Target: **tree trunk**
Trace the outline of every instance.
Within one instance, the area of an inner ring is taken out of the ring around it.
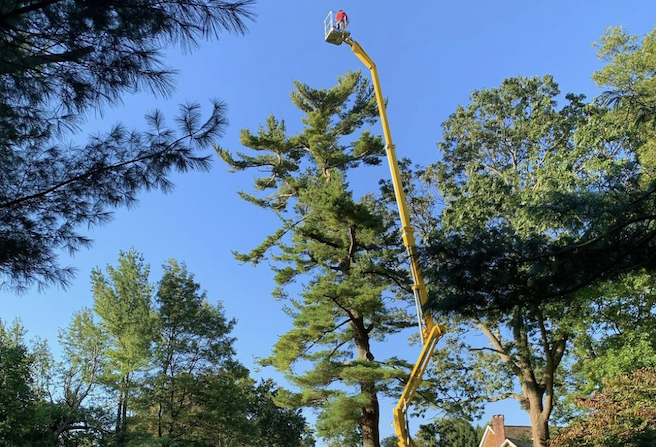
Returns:
[[[371,398],[370,404],[362,408],[363,417],[362,420],[362,435],[363,447],[380,447],[379,421],[380,417],[379,410],[379,403],[377,398],[377,394],[375,389],[375,385],[367,386],[367,388],[372,388],[366,391],[363,386],[363,391],[369,394]]]
[[[529,415],[531,420],[531,424],[533,440],[533,447],[547,447],[549,439],[549,431],[548,418],[544,417],[544,413],[542,412],[530,410]]]
[[[544,393],[539,388],[536,383],[522,385],[524,395],[528,401],[528,411],[531,422],[532,435],[533,441],[533,447],[547,447],[549,439],[549,422],[550,408],[546,408],[543,404],[543,397]]]
[[[121,383],[118,397],[116,417],[115,432],[117,440],[117,443],[119,443],[121,433],[122,423],[122,418],[123,412],[122,410],[124,399],[123,395],[124,391]]]
[[[126,376],[122,378],[119,389],[119,394],[116,425],[116,445],[119,447],[124,447],[127,443],[127,411],[128,399],[129,377]]]
[[[376,385],[374,382],[361,382],[360,385],[362,393],[368,395],[370,400],[368,404],[362,407],[362,424],[361,422],[363,447],[380,447],[379,421],[380,417]],[[355,330],[355,344],[357,351],[357,358],[361,361],[373,361],[374,357],[370,351],[369,334],[370,330],[365,328],[363,318],[355,311],[351,311],[354,318],[350,321]]]

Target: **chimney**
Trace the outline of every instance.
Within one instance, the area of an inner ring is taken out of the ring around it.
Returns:
[[[495,434],[496,442],[496,447],[500,447],[506,439],[504,420],[504,415],[492,415],[492,428]]]

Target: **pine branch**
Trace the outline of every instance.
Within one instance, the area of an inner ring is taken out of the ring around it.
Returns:
[[[60,2],[67,0],[41,0],[43,1],[32,3],[22,7],[16,8],[6,13],[0,14],[0,23],[6,19],[38,10],[54,4]]]
[[[167,152],[169,149],[189,137],[187,136],[183,136],[160,151],[115,164],[98,168],[59,183],[47,189],[28,196],[23,197],[4,203],[0,203],[0,209],[13,207],[22,203],[35,199],[43,198],[47,195],[73,183],[86,179],[96,175],[115,170],[122,167],[157,157]]]

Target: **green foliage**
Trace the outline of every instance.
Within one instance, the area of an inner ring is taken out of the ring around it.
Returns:
[[[622,181],[634,166],[632,157],[615,140],[581,144],[578,133],[589,125],[590,112],[579,95],[565,95],[565,106],[557,107],[560,90],[551,77],[538,78],[508,78],[497,88],[474,92],[469,106],[459,108],[444,124],[444,141],[439,145],[444,157],[426,172],[425,179],[439,188],[445,203],[436,228],[428,237],[425,274],[431,287],[428,310],[448,316],[447,349],[439,351],[430,372],[438,384],[435,401],[449,413],[467,417],[477,413],[486,402],[513,397],[528,411],[542,446],[548,438],[548,422],[562,386],[561,365],[578,327],[578,318],[587,311],[587,303],[577,292],[618,263],[619,253],[601,254],[617,236],[606,232],[627,198],[614,190],[627,192],[636,185]],[[483,334],[486,343],[467,335],[471,333]],[[601,191],[613,191],[606,197]]]
[[[404,267],[405,255],[398,236],[393,212],[379,199],[368,195],[356,200],[348,185],[348,176],[353,168],[380,163],[384,152],[383,141],[360,128],[375,121],[377,109],[372,88],[359,72],[348,72],[334,88],[318,90],[297,82],[291,100],[304,114],[302,132],[288,137],[284,121],[269,117],[256,135],[243,129],[240,142],[256,154],[233,153],[218,147],[218,153],[233,171],[252,170],[257,173],[252,193],[242,192],[242,198],[276,214],[281,220],[281,227],[249,253],[238,255],[238,259],[256,264],[265,259],[272,260],[277,286],[273,293],[276,298],[287,300],[285,309],[293,321],[293,329],[281,336],[274,346],[272,355],[262,362],[285,373],[289,381],[298,387],[298,392],[281,394],[277,399],[291,407],[305,406],[319,409],[316,431],[329,442],[377,444],[378,415],[378,393],[388,393],[394,377],[407,375],[389,362],[375,361],[370,344],[409,325],[408,317],[403,308],[408,292],[408,274]],[[300,293],[291,295],[290,286],[297,280],[305,285]]]
[[[631,373],[639,369],[656,367],[656,344],[651,335],[656,324],[654,316],[656,301],[653,291],[653,280],[651,275],[644,271],[634,273],[617,280],[601,284],[593,288],[594,304],[594,311],[580,316],[580,330],[572,350],[573,360],[567,382],[571,390],[568,397],[569,403],[581,398],[586,398],[596,391],[603,391],[603,382],[626,373]]]
[[[206,294],[183,263],[171,260],[163,266],[163,276],[156,285],[149,282],[150,268],[133,248],[119,255],[118,266],[107,266],[106,270],[94,269],[92,275],[95,314],[87,308],[76,314],[68,328],[60,334],[66,360],[62,375],[65,388],[64,400],[50,407],[60,414],[51,437],[68,445],[156,445],[173,447],[193,445],[197,447],[220,445],[227,447],[244,447],[264,443],[271,447],[297,447],[306,440],[311,444],[302,415],[276,406],[272,400],[277,391],[270,381],[256,387],[247,369],[236,360],[231,335],[235,321],[227,319],[221,303],[211,306]]]
[[[181,106],[175,127],[167,126],[161,113],[156,111],[147,116],[147,129],[134,130],[118,123],[107,134],[95,134],[80,146],[71,143],[86,113],[119,103],[123,94],[144,90],[165,96],[171,93],[173,71],[162,63],[163,49],[172,44],[189,49],[197,46],[199,40],[215,38],[223,29],[240,35],[246,31],[245,21],[252,19],[253,0],[187,2],[183,1],[151,2],[120,0],[109,2],[83,2],[60,0],[37,2],[19,0],[4,2],[0,8],[0,149],[3,174],[0,186],[0,272],[5,286],[22,292],[31,285],[68,285],[74,269],[59,266],[57,257],[60,248],[72,252],[90,245],[90,239],[80,233],[79,227],[105,224],[116,207],[135,205],[139,191],[172,190],[171,173],[210,169],[210,159],[199,152],[224,133],[226,105],[214,99],[208,119],[202,119],[200,105],[193,103]]]
[[[17,320],[13,327],[6,327],[4,323],[0,323],[0,438],[5,446],[12,447],[24,446],[30,438],[35,420],[36,410],[35,402],[36,398],[33,386],[33,379],[31,369],[33,360],[23,339],[24,331]]]
[[[468,421],[460,419],[439,419],[429,424],[420,426],[419,431],[416,436],[416,442],[419,447],[478,447],[484,431],[482,427],[474,427]]]
[[[102,380],[116,395],[116,426],[115,430],[116,442],[119,447],[127,445],[130,436],[128,432],[128,415],[132,408],[132,401],[139,387],[138,383],[140,373],[146,369],[150,361],[155,317],[152,300],[152,287],[148,280],[150,267],[144,263],[143,257],[133,249],[127,252],[120,252],[118,267],[106,266],[107,276],[98,268],[92,271],[91,278],[94,297],[94,311],[100,318],[100,326],[108,341],[108,347],[105,352],[107,363]]]
[[[621,27],[611,27],[596,45],[598,52],[598,57],[606,62],[604,68],[593,75],[593,79],[600,86],[608,88],[603,94],[601,99],[620,110],[626,116],[631,116],[636,124],[648,124],[652,128],[656,114],[654,91],[655,81],[653,74],[653,69],[656,64],[656,29],[649,33],[640,42],[637,36],[630,35]]]
[[[248,383],[248,371],[234,360],[233,338],[229,336],[235,324],[235,320],[227,320],[220,303],[215,307],[209,304],[206,295],[183,264],[171,259],[163,268],[164,273],[157,287],[154,302],[155,311],[152,336],[148,339],[153,348],[152,354],[149,358],[148,378],[142,387],[143,393],[139,397],[136,430],[141,430],[170,446],[185,445],[193,439],[200,445],[210,445],[228,427],[237,433],[241,430],[247,432],[246,404],[238,404],[245,401],[239,382]],[[207,422],[212,422],[216,428],[193,429],[200,413],[206,413]],[[218,412],[222,413],[219,420],[215,419]]]
[[[275,403],[276,397],[281,392],[271,380],[255,385],[247,369],[236,360],[231,334],[235,321],[226,318],[222,305],[211,306],[207,297],[184,264],[171,259],[163,268],[163,276],[156,286],[149,282],[149,267],[135,250],[120,253],[118,266],[107,266],[106,270],[95,269],[92,273],[95,312],[85,308],[74,315],[68,327],[59,332],[64,361],[56,368],[45,344],[36,341],[28,348],[24,340],[24,329],[17,321],[11,328],[0,323],[0,443],[9,447],[43,447],[122,446],[153,445],[173,447],[194,446],[251,447],[257,445],[269,447],[312,447],[315,443],[300,411],[282,408]]]
[[[392,436],[388,436],[382,439],[381,442],[381,447],[397,447],[398,443],[398,439],[397,436],[393,435]]]
[[[27,343],[25,339],[25,330],[18,319],[10,327],[0,320],[0,444],[9,447],[50,447],[55,445],[51,434],[52,428],[59,423],[57,409],[45,402],[48,373],[51,366],[51,355],[46,344],[38,341]]]
[[[275,401],[279,391],[273,382],[269,380],[263,381],[254,388],[253,406],[251,420],[255,422],[257,430],[255,445],[266,447],[314,447],[314,441],[308,431],[305,420],[299,410],[282,408],[276,405]]]
[[[603,127],[600,121],[590,120],[590,111],[579,96],[566,95],[567,103],[560,110],[556,109],[557,86],[549,76],[542,79],[509,79],[499,88],[473,93],[473,103],[466,108],[460,107],[444,124],[443,160],[434,166],[434,179],[446,202],[439,230],[433,234],[429,257],[436,262],[426,270],[441,291],[440,302],[434,301],[431,307],[475,314],[477,310],[510,308],[517,303],[531,304],[557,300],[569,300],[572,294],[596,280],[619,275],[624,270],[650,262],[649,242],[643,238],[651,231],[649,205],[639,184],[640,166],[636,164],[628,135],[601,133],[610,139],[592,142],[587,137]]]
[[[59,341],[63,354],[63,359],[58,369],[59,388],[63,397],[58,400],[48,402],[47,408],[54,422],[49,428],[51,438],[63,445],[73,446],[97,443],[102,446],[103,433],[109,433],[114,427],[110,426],[113,417],[108,414],[109,405],[100,399],[102,386],[107,383],[111,364],[107,353],[110,348],[110,337],[99,324],[95,323],[92,309],[84,308],[74,314],[69,326],[59,332]],[[82,426],[86,430],[79,430]]]
[[[603,69],[595,73],[593,77],[600,87],[607,89],[596,103],[610,106],[610,110],[597,106],[591,107],[590,121],[596,125],[588,127],[589,132],[581,133],[580,140],[596,144],[612,135],[622,148],[634,154],[636,168],[630,171],[629,181],[636,187],[628,197],[636,206],[626,208],[624,219],[633,219],[634,225],[643,227],[641,241],[653,240],[653,228],[646,216],[653,213],[655,150],[654,104],[656,100],[653,93],[654,73],[656,66],[656,29],[649,33],[641,40],[618,27],[610,29],[597,45],[599,57],[607,63]],[[571,391],[569,402],[604,390],[604,382],[617,377],[623,373],[631,373],[642,368],[653,368],[656,364],[656,346],[650,336],[654,329],[653,264],[644,261],[638,268],[632,268],[618,277],[610,278],[587,289],[585,295],[593,304],[593,311],[582,315],[576,343],[573,350],[574,360],[567,383]],[[629,252],[637,260],[642,259],[643,244],[637,243]],[[566,409],[576,413],[576,409],[571,406]],[[602,168],[608,170],[609,162]],[[624,250],[619,244],[617,250]]]
[[[656,368],[639,369],[631,374],[624,373],[613,378],[608,378],[604,385],[604,392],[594,394],[587,399],[579,401],[587,411],[587,414],[579,418],[561,433],[550,445],[554,447],[644,447],[653,446],[656,442]]]
[[[654,93],[656,58],[656,28],[641,39],[636,36],[629,35],[622,27],[613,27],[597,42],[598,57],[606,62],[604,68],[594,74],[593,78],[600,87],[606,89],[600,100],[604,104],[610,105],[614,111],[611,115],[616,127],[628,127],[639,136],[642,144],[636,151],[640,164],[648,168],[642,175],[645,189],[653,190],[654,172],[656,165],[656,97]]]
[[[445,380],[441,394],[446,394],[451,384],[464,393],[466,414],[482,402],[513,396],[529,411],[534,427],[543,430],[537,442],[544,444],[548,436],[547,424],[553,408],[566,392],[587,393],[601,386],[602,379],[654,363],[654,346],[648,336],[653,326],[651,288],[644,279],[655,270],[654,245],[654,128],[649,116],[653,95],[654,52],[653,33],[641,43],[615,28],[600,43],[600,56],[610,64],[594,76],[597,82],[612,89],[605,95],[586,105],[582,96],[568,94],[563,98],[551,77],[507,79],[499,88],[473,92],[471,105],[459,107],[444,125],[444,141],[439,145],[444,157],[425,174],[426,181],[440,189],[445,203],[435,230],[429,235],[425,273],[432,290],[428,310],[451,315],[452,338],[447,337],[449,352],[441,352],[433,372]],[[457,336],[479,329],[490,342],[490,346],[468,344]],[[447,374],[451,370],[465,370],[456,380]],[[572,368],[566,381],[560,370],[563,366]],[[573,346],[570,359],[566,351]]]
[[[152,287],[148,281],[150,267],[144,263],[143,257],[132,248],[129,252],[120,252],[119,265],[115,267],[109,265],[106,267],[107,277],[98,267],[91,272],[92,289],[94,296],[94,311],[100,318],[100,325],[109,338],[109,343],[112,345],[108,351],[109,358],[112,363],[111,367],[119,378],[147,366],[154,322],[154,317],[151,299]]]

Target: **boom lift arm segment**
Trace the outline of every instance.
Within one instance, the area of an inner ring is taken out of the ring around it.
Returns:
[[[421,383],[423,375],[427,367],[438,340],[445,332],[445,327],[435,323],[431,315],[423,313],[423,307],[427,301],[427,292],[419,266],[417,248],[411,223],[397,159],[387,117],[385,103],[376,66],[373,61],[358,43],[351,38],[348,32],[342,31],[337,34],[332,25],[332,11],[325,22],[326,40],[335,44],[347,43],[353,52],[370,70],[386,145],[386,152],[391,173],[393,187],[402,225],[401,230],[404,245],[408,253],[412,276],[414,282],[412,287],[418,314],[423,345],[419,358],[412,371],[397,405],[394,410],[394,425],[399,447],[416,447],[408,432],[406,415],[411,402]]]

